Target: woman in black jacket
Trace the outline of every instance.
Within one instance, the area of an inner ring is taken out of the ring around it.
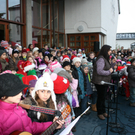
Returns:
[[[131,106],[135,107],[135,58],[134,58],[129,62],[131,62],[131,66],[128,66],[127,69],[128,75],[128,79],[130,90],[130,106]]]

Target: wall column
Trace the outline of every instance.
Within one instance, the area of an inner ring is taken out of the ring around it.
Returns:
[[[31,0],[26,0],[26,46],[27,48],[29,44],[32,44],[32,15],[31,4]]]

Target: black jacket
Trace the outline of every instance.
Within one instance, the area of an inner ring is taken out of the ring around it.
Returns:
[[[72,70],[72,74],[74,79],[78,79],[79,80],[78,74],[77,70],[73,64]],[[86,83],[86,77],[84,71],[80,68],[83,74],[84,82],[85,83],[81,85],[84,85],[84,91],[86,91],[87,84]],[[78,85],[77,90],[79,95],[83,94],[82,93],[80,87],[79,86],[79,82]]]
[[[133,65],[127,67],[128,77],[129,86],[131,87],[135,87],[135,66],[131,66]]]

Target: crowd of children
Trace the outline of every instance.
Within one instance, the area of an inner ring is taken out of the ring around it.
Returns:
[[[0,85],[1,89],[0,94],[0,113],[2,114],[0,117],[0,134],[10,134],[16,130],[23,131],[27,131],[34,134],[40,133],[44,131],[53,121],[57,119],[57,117],[27,109],[29,110],[24,111],[21,107],[17,105],[21,99],[21,103],[26,104],[38,106],[62,111],[63,107],[69,105],[71,109],[71,112],[65,120],[65,122],[61,121],[58,121],[58,128],[62,126],[66,128],[71,122],[73,120],[83,112],[92,102],[91,109],[96,112],[97,108],[96,104],[98,95],[95,85],[91,82],[93,75],[93,66],[96,61],[96,58],[94,52],[90,52],[87,56],[85,53],[85,49],[81,49],[77,50],[68,48],[68,49],[54,47],[49,49],[47,44],[41,49],[30,44],[28,48],[23,48],[17,44],[13,47],[6,41],[2,41],[0,48]],[[123,75],[121,79],[122,80],[122,84],[125,89],[126,97],[127,101],[130,96],[130,105],[135,107],[135,88],[134,84],[135,78],[133,73],[135,73],[135,59],[129,56],[124,56],[119,52],[116,54],[112,53],[110,57],[110,64],[115,63],[114,67],[113,72],[120,71]],[[76,130],[75,126],[69,134],[72,135]],[[21,117],[22,121],[22,125],[18,124],[20,122],[19,117]],[[8,121],[7,118],[11,116],[12,116]],[[29,114],[27,118],[26,111]],[[90,114],[90,110],[86,114]],[[54,133],[58,131],[54,131]]]

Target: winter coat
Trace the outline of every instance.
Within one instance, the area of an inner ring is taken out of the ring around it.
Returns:
[[[129,86],[131,87],[135,87],[135,66],[131,66],[133,65],[127,67],[128,77]]]
[[[0,59],[0,62],[1,68],[0,69],[2,73],[8,65],[7,61],[5,60]]]
[[[78,74],[77,70],[73,64],[72,74],[74,79],[78,79],[79,80]],[[82,70],[84,81],[84,91],[86,91],[87,84],[86,83],[86,78],[83,70],[80,68],[81,72]],[[79,86],[79,85],[78,83],[77,92],[78,90],[78,95],[81,95],[82,94],[81,90]]]
[[[17,64],[19,60],[19,58],[15,58],[15,63],[12,58],[9,58],[9,68],[10,70],[14,70],[17,71],[18,69]]]
[[[16,104],[12,104],[5,102],[4,102],[0,100],[0,135],[8,135],[15,131],[25,131],[29,132],[34,135],[40,134],[41,133],[47,129],[52,123],[52,122],[41,123],[35,122],[32,123],[31,119],[28,117],[26,111]]]
[[[72,80],[72,84],[71,82],[70,85],[73,90],[72,94],[76,102],[76,107],[79,107],[78,94],[77,92],[78,80],[73,78]]]

